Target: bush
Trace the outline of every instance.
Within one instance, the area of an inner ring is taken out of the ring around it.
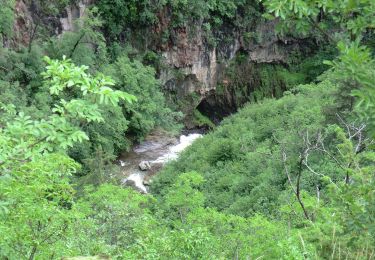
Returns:
[[[156,178],[152,188],[156,194],[163,194],[170,185],[174,175],[190,171],[202,172],[206,180],[202,190],[206,197],[206,205],[235,214],[246,216],[259,212],[266,214],[276,214],[278,206],[278,197],[287,184],[281,157],[281,149],[285,149],[288,155],[288,165],[292,171],[298,167],[298,153],[304,143],[300,135],[302,131],[308,131],[312,134],[319,130],[324,124],[325,118],[322,112],[324,106],[330,102],[330,95],[335,87],[327,83],[323,83],[319,85],[307,85],[294,90],[295,94],[290,94],[278,100],[266,100],[259,104],[253,104],[249,105],[230,118],[224,120],[221,125],[212,133],[197,141],[182,154],[177,162],[173,162],[166,166]],[[314,191],[316,183],[304,177],[303,188]]]
[[[171,130],[178,128],[177,121],[183,116],[179,113],[173,112],[167,106],[163,95],[160,88],[160,84],[155,77],[155,70],[151,67],[143,65],[140,61],[136,60],[131,61],[128,56],[122,56],[113,64],[106,68],[106,73],[112,76],[116,81],[116,88],[120,90],[126,91],[138,97],[138,101],[123,108],[124,115],[129,121],[127,133],[129,135],[137,140],[141,139],[153,129],[158,126]]]

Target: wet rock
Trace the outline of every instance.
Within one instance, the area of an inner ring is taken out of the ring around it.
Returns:
[[[136,182],[133,180],[126,179],[123,184],[130,187],[136,188]]]
[[[119,160],[120,165],[121,167],[125,167],[128,163],[125,162],[121,160]]]
[[[163,67],[160,74],[160,79],[165,89],[175,92],[180,97],[184,97],[192,93],[198,94],[201,99],[205,97],[210,93],[216,90],[218,84],[227,85],[231,82],[225,76],[224,72],[232,60],[239,54],[241,54],[247,57],[247,63],[255,64],[260,63],[286,63],[290,53],[301,49],[301,39],[296,39],[289,37],[281,37],[277,34],[275,29],[278,25],[278,20],[259,22],[254,30],[255,35],[253,40],[245,40],[245,32],[232,27],[228,24],[224,25],[218,39],[218,43],[216,47],[210,47],[205,39],[206,35],[202,26],[203,20],[196,24],[190,24],[184,27],[180,27],[171,32],[172,36],[168,45],[162,47],[160,51],[166,66]],[[249,70],[245,73],[252,73]]]
[[[148,186],[150,186],[152,182],[152,179],[147,179],[149,180],[144,180],[143,183],[143,185]]]
[[[151,169],[151,165],[149,161],[142,161],[142,162],[138,164],[140,165],[138,165],[140,170],[142,171],[146,171]]]

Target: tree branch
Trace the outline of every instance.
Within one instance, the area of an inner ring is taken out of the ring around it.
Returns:
[[[287,158],[285,151],[283,147],[282,156],[284,158],[282,158],[284,166],[284,169],[288,179],[288,181],[304,213],[305,218],[308,220],[310,220],[309,214],[308,213],[302,200],[300,192],[300,183],[303,167],[302,169],[303,157],[301,153],[299,164],[298,162],[298,167],[297,180],[296,187],[294,187],[294,185],[292,181],[286,164]]]
[[[47,136],[44,137],[31,144],[27,146],[27,149],[31,149],[40,143],[44,141],[49,137]],[[13,158],[9,158],[7,159],[14,160],[18,161],[20,162],[24,162],[28,160],[26,159],[21,159]],[[4,165],[7,162],[5,161],[0,161],[0,166]],[[22,152],[18,151],[15,153],[18,154]]]
[[[39,26],[39,23],[37,23],[34,28],[32,32],[30,34],[30,38],[28,46],[28,53],[30,53],[32,49],[32,44],[34,40],[37,30]]]
[[[73,55],[76,49],[85,35],[87,33],[83,32],[77,40],[72,49],[68,57],[71,58]]]

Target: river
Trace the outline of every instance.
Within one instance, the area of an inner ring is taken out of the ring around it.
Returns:
[[[132,150],[121,155],[118,161],[119,165],[121,166],[123,179],[121,183],[133,187],[142,193],[148,193],[148,187],[152,180],[150,179],[168,162],[177,159],[180,153],[193,143],[198,138],[202,137],[202,134],[196,133],[192,133],[184,135],[180,135],[178,138],[157,132],[151,134],[142,142],[138,145],[134,146]]]

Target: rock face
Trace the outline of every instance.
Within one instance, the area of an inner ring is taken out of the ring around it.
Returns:
[[[195,32],[195,36],[189,39],[189,28],[184,29],[180,29],[175,31],[173,47],[162,51],[162,56],[166,65],[166,69],[161,71],[160,77],[167,90],[174,91],[180,96],[186,95],[190,93],[196,92],[203,95],[216,87],[217,75],[218,70],[217,65],[216,48],[210,50],[203,40],[202,31],[198,29]],[[176,76],[176,70],[178,70],[180,77]],[[176,69],[172,71],[170,68]]]
[[[225,83],[225,79],[221,77],[221,73],[227,66],[229,61],[233,59],[239,51],[248,54],[248,62],[259,63],[285,63],[288,55],[292,50],[299,50],[300,47],[299,42],[291,38],[280,39],[275,32],[276,21],[260,23],[254,30],[257,32],[257,40],[249,41],[245,41],[243,35],[239,33],[231,33],[231,43],[220,43],[215,47],[210,47],[206,42],[201,27],[177,29],[174,32],[171,45],[161,51],[164,61],[167,66],[161,73],[160,77],[167,89],[177,88],[181,94],[186,93],[197,92],[203,95],[216,88],[218,83]],[[180,80],[176,79],[176,75],[171,72],[171,68],[179,70],[180,75]],[[192,29],[194,33],[190,32]]]
[[[19,0],[15,2],[14,11],[15,17],[13,28],[13,34],[11,38],[7,38],[3,39],[3,45],[6,47],[14,47],[18,45],[22,45],[26,46],[29,44],[33,29],[35,27],[30,8],[23,0]]]
[[[66,17],[64,17],[60,18],[61,28],[61,33],[69,31],[74,31],[75,29],[75,21],[80,18],[84,16],[86,11],[88,7],[93,1],[91,0],[82,0],[77,3],[78,4],[67,6],[65,10],[66,12]]]
[[[25,46],[29,45],[33,38],[36,31],[42,24],[50,29],[52,33],[59,35],[62,33],[75,30],[75,24],[76,20],[84,16],[88,7],[92,4],[94,0],[82,0],[65,8],[64,12],[59,15],[60,18],[54,17],[45,17],[42,13],[39,6],[33,1],[20,0],[16,0],[15,5],[15,17],[13,29],[13,34],[11,39],[6,39],[4,42],[4,46],[8,47],[21,45]]]
[[[238,107],[238,103],[247,103],[248,99],[238,102],[234,92],[228,89],[233,83],[232,79],[226,76],[226,72],[231,63],[237,56],[242,55],[245,60],[244,65],[240,70],[235,72],[237,78],[249,78],[248,82],[242,82],[243,87],[248,87],[249,92],[257,88],[256,81],[251,79],[259,76],[255,74],[256,68],[259,64],[286,64],[290,53],[299,53],[302,48],[301,39],[295,39],[286,37],[280,38],[275,31],[278,20],[261,22],[256,25],[252,32],[239,31],[234,28],[223,28],[217,44],[213,47],[208,44],[201,24],[172,30],[169,44],[160,45],[157,50],[162,55],[164,64],[160,72],[160,79],[166,91],[175,94],[179,100],[187,100],[187,108],[182,110],[189,115],[192,109],[203,106],[222,117],[234,112]],[[217,96],[218,86],[223,87],[227,90]],[[247,33],[253,33],[251,40],[245,37]]]

